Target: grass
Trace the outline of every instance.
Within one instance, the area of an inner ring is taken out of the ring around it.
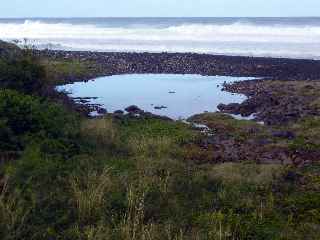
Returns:
[[[171,138],[174,142],[179,143],[183,143],[187,142],[192,139],[193,139],[197,136],[196,132],[190,130],[190,127],[186,124],[181,122],[177,122],[165,121],[157,119],[149,119],[141,120],[133,120],[121,122],[120,126],[121,130],[121,137],[125,142],[127,137],[138,137],[136,138],[144,137],[151,138],[156,137],[154,138],[161,137],[167,137]]]
[[[2,189],[0,193],[0,237],[5,240],[10,239],[19,239],[23,237],[23,233],[25,229],[26,224],[27,224],[26,220],[30,212],[30,208],[25,207],[24,202],[20,199],[18,194],[13,193],[9,193],[9,185],[8,180],[6,177],[3,184]]]
[[[319,194],[319,171],[314,168],[298,169],[282,167],[278,165],[262,165],[251,163],[226,163],[214,165],[195,165],[185,159],[184,155],[172,154],[173,149],[184,147],[183,141],[177,135],[191,137],[193,131],[186,126],[168,122],[148,121],[142,125],[134,120],[124,123],[107,118],[82,121],[81,136],[95,148],[88,153],[94,155],[76,157],[69,163],[71,168],[69,174],[60,176],[60,181],[64,182],[64,190],[58,191],[60,185],[52,186],[49,191],[60,193],[52,195],[50,202],[57,204],[67,200],[65,207],[60,206],[64,213],[59,221],[66,222],[62,225],[53,225],[49,218],[38,227],[28,228],[27,222],[32,221],[39,210],[29,214],[24,206],[21,213],[16,208],[8,207],[18,216],[25,216],[24,221],[20,222],[21,217],[17,218],[23,232],[27,237],[36,228],[39,234],[34,239],[40,239],[52,237],[63,239],[234,239],[276,239],[289,239],[293,236],[309,236],[309,239],[316,239],[319,225],[319,209],[316,204]],[[109,148],[120,148],[120,146],[126,148],[126,154],[105,150]],[[45,187],[36,179],[38,188],[31,186],[31,194]],[[286,180],[288,172],[293,172],[299,177],[294,180]],[[301,175],[307,183],[308,189],[300,183]],[[10,175],[18,182],[17,170]],[[50,213],[50,208],[42,211],[41,215]],[[176,132],[164,131],[165,125]],[[30,194],[25,192],[24,199]],[[133,135],[125,135],[131,131]],[[6,218],[5,223],[11,222]],[[51,167],[51,171],[58,171]],[[44,202],[36,204],[48,204]]]
[[[87,76],[88,72],[91,72],[93,65],[93,63],[81,61],[79,60],[57,60],[53,61],[48,59],[43,59],[42,58],[41,63],[45,67],[47,74],[47,78],[51,80],[53,85],[54,84],[56,85],[60,84],[64,84],[66,79],[80,79],[84,77],[85,76]]]
[[[204,124],[214,131],[215,133],[232,134],[232,136],[239,140],[243,140],[254,137],[263,137],[268,133],[265,127],[255,122],[247,120],[238,120],[226,114],[218,113],[206,113],[202,114],[196,115],[187,120],[196,123]]]
[[[93,119],[84,120],[82,123],[81,128],[81,133],[83,137],[89,141],[93,141],[93,142],[97,147],[98,148],[102,146],[111,146],[118,143],[120,141],[118,133],[118,128],[112,119],[113,118],[104,118],[100,119],[91,120]]]
[[[169,153],[174,151],[176,147],[176,146],[173,142],[169,137],[163,137],[151,138],[141,137],[139,138],[135,137],[129,139],[129,148],[133,155],[142,157],[161,158],[165,156],[168,156]]]
[[[69,180],[71,194],[74,201],[74,206],[77,213],[78,223],[83,224],[87,224],[91,222],[96,220],[101,214],[104,204],[105,199],[106,201],[107,194],[110,189],[112,185],[112,181],[110,177],[110,173],[109,169],[103,169],[100,173],[96,171],[91,171],[87,173],[81,177],[73,175]]]
[[[279,130],[293,131],[296,135],[294,139],[281,139],[270,135],[272,130],[251,121],[239,121],[222,114],[205,114],[196,116],[191,119],[195,122],[204,123],[213,129],[214,136],[207,136],[199,133],[186,124],[158,119],[129,119],[115,120],[109,117],[94,119],[83,119],[71,113],[67,116],[64,107],[35,96],[27,96],[17,92],[2,97],[8,104],[3,106],[4,116],[0,116],[0,133],[3,138],[2,148],[16,147],[15,141],[19,140],[20,155],[3,164],[0,174],[0,239],[26,239],[93,240],[91,239],[156,240],[232,239],[236,240],[297,239],[319,239],[320,231],[320,166],[315,162],[297,167],[271,164],[257,164],[251,161],[232,163],[222,161],[218,164],[195,162],[194,159],[210,159],[217,149],[205,148],[201,144],[213,137],[219,136],[241,146],[250,142],[263,139],[272,140],[270,147],[281,144],[285,149],[294,144],[295,150],[304,149],[310,144],[317,147],[318,141],[319,120],[317,117],[305,119]],[[59,74],[81,75],[86,67],[83,62],[50,62],[47,70],[51,68],[52,83],[58,82]],[[315,94],[312,88],[304,86],[309,94]],[[12,137],[11,142],[7,142],[6,136]],[[19,138],[13,133],[19,129]],[[23,129],[21,122],[28,122]]]
[[[244,163],[223,163],[210,167],[209,176],[213,178],[229,184],[242,184],[247,183],[245,184],[262,185],[269,185],[273,183],[275,179],[279,179],[285,169],[283,166],[277,164],[271,165],[273,164],[262,165],[264,164]]]

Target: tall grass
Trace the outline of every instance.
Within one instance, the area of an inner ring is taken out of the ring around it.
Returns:
[[[101,211],[103,211],[108,191],[112,185],[112,181],[110,175],[110,169],[106,168],[99,172],[94,170],[90,170],[85,176],[80,177],[76,175],[72,176],[70,180],[70,188],[72,196],[73,202],[75,208],[77,213],[78,223],[83,224],[87,224],[91,222],[96,222],[102,216]]]
[[[19,199],[19,196],[15,196],[12,192],[10,195],[8,188],[9,186],[8,182],[8,178],[5,178],[3,184],[2,189],[0,193],[0,238],[4,240],[15,239],[21,239],[23,234],[27,227],[27,219],[30,212],[30,209],[26,207],[23,203],[22,199]]]
[[[106,210],[110,202],[109,195],[112,194],[111,189],[114,182],[111,178],[111,169],[104,169],[103,171],[85,170],[86,174],[72,176],[69,181],[72,198],[72,202],[76,210],[77,220],[75,225],[68,231],[68,235],[88,240],[101,239],[146,240],[146,239],[155,240],[157,239],[180,240],[184,239],[184,234],[182,230],[177,231],[172,223],[165,224],[151,221],[146,218],[146,199],[152,188],[157,187],[165,193],[168,188],[168,176],[163,178],[154,177],[140,171],[136,180],[129,180],[130,184],[125,192],[126,198],[126,210],[119,216],[114,216]],[[116,218],[120,217],[119,221],[112,218]]]
[[[98,148],[101,149],[108,149],[108,147],[111,147],[116,145],[119,144],[120,140],[119,141],[119,136],[116,124],[115,125],[112,119],[113,118],[103,118],[99,119],[89,120],[84,120],[82,123],[81,130],[82,136],[88,140]]]
[[[280,177],[282,173],[283,173],[285,169],[283,166],[275,164],[266,164],[244,163],[221,163],[208,168],[209,177],[223,181],[224,183],[235,184],[244,184],[246,183],[256,185],[270,184]]]
[[[144,219],[145,195],[147,190],[142,187],[137,188],[129,187],[127,194],[127,202],[128,206],[126,212],[120,225],[120,234],[123,239],[130,239],[134,240],[139,239],[140,235],[145,236],[148,232],[143,223]]]
[[[146,197],[151,186],[149,181],[143,177],[139,180],[139,184],[136,186],[131,185],[128,189],[127,196],[127,209],[119,226],[118,225],[118,230],[119,238],[125,240],[180,240],[185,239],[185,233],[181,229],[177,231],[173,225],[169,223],[148,222],[146,218],[145,212],[146,208]]]
[[[68,237],[73,236],[72,240],[73,239],[86,240],[106,240],[113,239],[113,234],[109,226],[104,225],[102,223],[80,227],[79,225],[75,225],[75,226],[65,233]]]
[[[128,143],[128,147],[131,153],[132,153],[136,156],[154,158],[160,158],[167,157],[175,150],[176,146],[174,142],[173,142],[171,138],[163,136],[159,137],[152,137],[154,138],[142,136],[140,137],[134,137],[129,139]]]

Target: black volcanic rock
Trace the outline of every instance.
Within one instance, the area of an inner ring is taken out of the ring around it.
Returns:
[[[129,113],[139,114],[142,112],[143,112],[139,107],[135,105],[130,105],[132,106],[128,106],[127,108],[124,109]]]
[[[240,106],[240,104],[238,103],[232,103],[230,104],[220,104],[216,107],[222,112],[227,113],[239,114]]]
[[[112,52],[97,52],[75,51],[56,51],[47,50],[39,53],[54,60],[59,59],[76,59],[86,62],[94,63],[91,71],[88,76],[78,80],[79,81],[101,76],[107,76],[117,74],[149,73],[186,74],[198,74],[210,76],[217,75],[245,77],[259,77],[267,79],[290,80],[315,80],[320,79],[320,61],[316,60],[257,57],[227,56],[219,55],[188,53],[134,53]],[[77,79],[68,79],[75,82]]]
[[[107,114],[107,110],[103,108],[98,108],[97,111],[97,113],[102,115]]]

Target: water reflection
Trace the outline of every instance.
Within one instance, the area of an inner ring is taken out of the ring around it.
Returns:
[[[118,110],[123,110],[130,105],[136,105],[144,110],[155,114],[167,116],[174,119],[185,119],[193,115],[207,111],[212,112],[217,111],[217,105],[221,103],[227,104],[230,103],[239,103],[245,100],[246,96],[239,94],[233,94],[222,90],[223,84],[238,81],[253,79],[253,78],[245,78],[221,76],[182,75],[171,74],[130,74],[126,75],[117,75],[98,78],[88,82],[79,82],[58,87],[59,90],[65,90],[71,93],[71,97],[97,97],[97,99],[90,99],[91,103],[103,104],[109,113]]]

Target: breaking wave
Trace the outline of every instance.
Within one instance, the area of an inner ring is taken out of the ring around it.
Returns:
[[[31,43],[40,48],[45,48],[69,50],[114,51],[134,51],[139,52],[143,51],[156,52],[168,51],[169,52],[194,52],[236,55],[263,56],[305,58],[320,58],[320,25],[311,25],[255,24],[239,21],[226,24],[218,24],[212,23],[208,24],[194,23],[174,24],[163,27],[148,23],[141,25],[129,26],[89,24],[76,24],[69,22],[48,22],[41,20],[26,20],[23,22],[0,22],[0,38],[9,41],[27,39]]]

